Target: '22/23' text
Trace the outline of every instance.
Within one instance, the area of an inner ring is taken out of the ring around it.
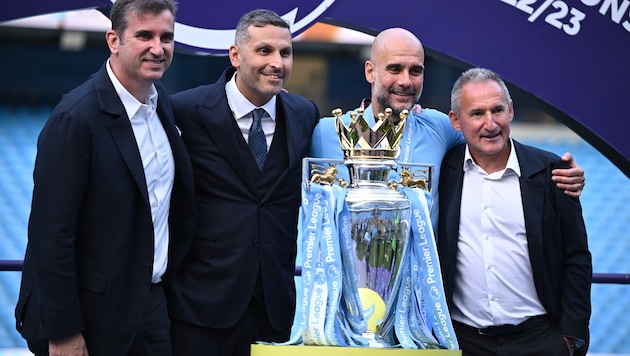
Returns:
[[[533,22],[541,16],[545,11],[551,7],[553,8],[551,12],[547,14],[544,18],[547,23],[553,26],[571,36],[578,34],[580,30],[580,23],[586,16],[583,12],[567,5],[564,1],[558,0],[546,0],[542,1],[536,0],[500,0],[503,2],[513,6],[518,9],[530,15],[527,21]]]

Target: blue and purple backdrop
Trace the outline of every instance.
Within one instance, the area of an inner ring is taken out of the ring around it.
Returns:
[[[370,2],[355,0],[246,0],[234,1],[180,0],[176,37],[179,47],[197,52],[224,54],[232,41],[235,24],[242,13],[257,8],[272,9],[292,23],[292,30],[296,36],[317,21],[335,24],[373,34],[388,27],[405,27],[417,35],[431,54],[464,67],[471,66],[487,67],[497,72],[507,81],[538,99],[545,109],[599,150],[630,177],[630,28],[630,0],[407,0]],[[110,0],[67,0],[41,1],[14,1],[0,12],[0,21],[60,11],[112,6]]]

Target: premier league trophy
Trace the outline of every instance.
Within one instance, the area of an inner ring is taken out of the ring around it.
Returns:
[[[374,127],[370,127],[363,117],[363,112],[353,113],[350,125],[346,126],[341,119],[341,110],[335,110],[337,130],[344,155],[344,164],[348,167],[350,174],[350,185],[346,197],[353,251],[345,257],[349,264],[356,269],[356,284],[360,301],[364,309],[373,308],[368,317],[366,335],[371,345],[386,346],[383,335],[394,310],[395,291],[400,284],[400,266],[408,250],[409,235],[410,205],[409,200],[397,190],[389,189],[389,176],[396,163],[394,160],[398,152],[397,148],[405,126],[407,113],[403,112],[397,125],[390,119],[391,111],[379,115],[379,120]]]
[[[345,159],[305,158],[303,164],[302,204],[298,229],[301,237],[302,265],[302,285],[297,291],[297,307],[292,339],[285,344],[295,345],[348,346],[375,348],[438,349],[457,350],[457,345],[444,297],[430,215],[433,166],[396,161],[407,122],[408,111],[402,112],[399,117],[393,117],[390,109],[378,115],[373,126],[364,118],[362,109],[344,116],[339,108],[334,112],[336,130]]]

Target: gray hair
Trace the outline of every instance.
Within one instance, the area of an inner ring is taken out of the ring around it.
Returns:
[[[249,12],[242,16],[237,24],[235,36],[235,43],[237,46],[241,46],[249,40],[249,35],[248,30],[249,26],[262,27],[269,25],[290,29],[289,23],[283,19],[276,13],[273,11],[265,9],[257,9]]]
[[[116,0],[113,5],[110,12],[110,18],[112,25],[112,30],[116,31],[121,37],[128,25],[128,17],[133,14],[138,17],[145,13],[149,13],[157,15],[166,10],[170,11],[175,16],[178,3],[173,0]]]
[[[461,109],[461,93],[464,85],[472,82],[477,83],[492,81],[496,82],[501,88],[508,103],[511,102],[511,97],[508,89],[506,85],[499,75],[488,69],[482,68],[472,68],[462,73],[453,86],[451,93],[451,109],[459,116]]]

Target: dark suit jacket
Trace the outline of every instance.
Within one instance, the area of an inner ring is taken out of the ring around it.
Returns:
[[[557,155],[513,141],[521,168],[520,183],[528,245],[535,285],[539,298],[554,324],[556,324],[563,335],[577,337],[588,342],[588,328],[590,316],[590,291],[592,274],[591,255],[588,249],[586,232],[579,200],[568,197],[551,181],[551,171],[556,168],[567,168]],[[438,240],[438,248],[446,293],[449,304],[453,293],[456,263],[463,175],[465,144],[454,148],[447,153],[442,164],[440,186],[440,208]],[[586,346],[578,351],[586,353]]]
[[[279,330],[291,328],[295,307],[294,273],[296,253],[297,221],[300,199],[301,161],[308,153],[313,129],[320,115],[314,102],[282,91],[277,97],[277,128],[263,169],[261,173],[228,105],[225,87],[235,70],[230,67],[215,84],[201,86],[170,96],[178,125],[192,161],[195,180],[195,192],[198,217],[193,244],[167,296],[171,316],[194,325],[215,328],[233,327],[244,313],[255,291],[262,292],[267,313],[274,328]],[[262,283],[257,289],[256,282]]]
[[[154,248],[153,226],[143,166],[128,116],[103,66],[83,84],[65,95],[54,110],[39,137],[34,174],[34,191],[28,230],[29,238],[24,264],[20,294],[16,309],[17,328],[28,342],[44,345],[51,339],[65,337],[83,331],[90,355],[121,355],[126,353],[140,325],[150,291]],[[171,200],[169,261],[167,273],[172,273],[181,260],[192,239],[194,224],[194,205],[192,169],[189,158],[175,124],[167,95],[157,83],[159,95],[157,111],[171,145],[175,164],[175,177]]]

